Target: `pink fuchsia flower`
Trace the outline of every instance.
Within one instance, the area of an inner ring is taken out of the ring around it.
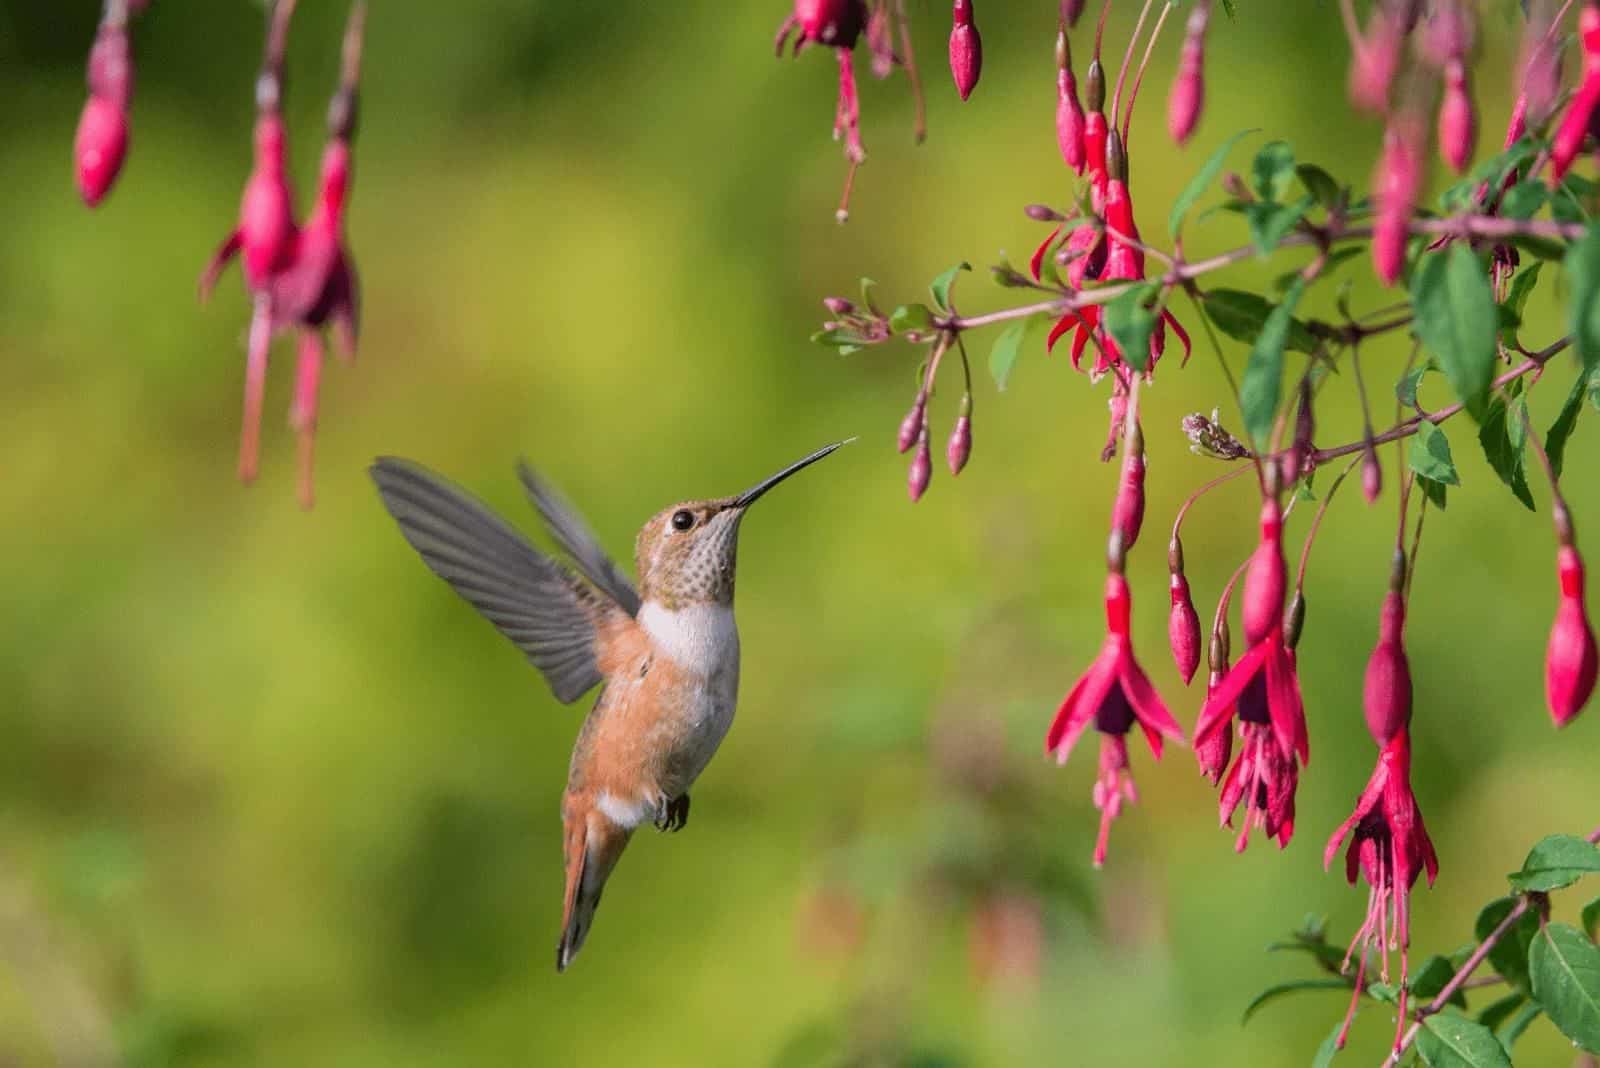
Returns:
[[[1583,76],[1578,90],[1570,103],[1553,137],[1551,152],[1552,179],[1558,181],[1565,175],[1581,149],[1585,137],[1590,133],[1600,107],[1600,5],[1591,1],[1585,4],[1579,16],[1580,43],[1583,51]]]
[[[1261,829],[1268,838],[1276,838],[1280,848],[1286,847],[1293,835],[1299,764],[1294,753],[1280,747],[1271,725],[1266,678],[1259,672],[1250,678],[1235,702],[1239,724],[1240,752],[1221,784],[1219,799],[1219,819],[1222,825],[1231,828],[1234,814],[1242,803],[1246,814],[1234,845],[1237,852],[1245,851],[1251,831]],[[1207,737],[1206,745],[1214,745],[1213,736],[1227,733],[1226,726]]]
[[[1575,718],[1592,695],[1596,686],[1598,655],[1595,633],[1587,617],[1584,596],[1584,567],[1577,549],[1570,543],[1558,547],[1558,573],[1560,584],[1560,598],[1547,649],[1546,670],[1546,690],[1550,711],[1557,726],[1564,726]]]
[[[791,13],[780,26],[775,39],[775,50],[780,57],[791,35],[795,34],[793,55],[798,56],[807,45],[816,43],[834,47],[838,63],[838,92],[833,131],[835,140],[844,139],[846,158],[849,164],[844,192],[836,216],[841,223],[848,219],[850,195],[856,168],[867,158],[860,132],[860,110],[853,63],[853,49],[869,19],[864,0],[796,0]]]
[[[1108,633],[1099,656],[1066,696],[1047,733],[1046,750],[1064,764],[1082,732],[1092,724],[1102,735],[1100,770],[1093,797],[1103,817],[1094,853],[1095,866],[1103,865],[1111,825],[1119,813],[1123,802],[1137,800],[1128,764],[1125,737],[1136,723],[1142,728],[1154,756],[1160,758],[1164,737],[1183,743],[1183,732],[1154,689],[1134,655],[1130,636],[1131,594],[1125,576],[1115,571],[1108,575],[1105,593]]]
[[[1367,665],[1364,680],[1364,710],[1369,732],[1380,747],[1398,731],[1408,727],[1412,710],[1412,684],[1403,639],[1405,604],[1400,588],[1403,583],[1404,568],[1403,557],[1398,557],[1395,578],[1382,606],[1379,637]]]
[[[1275,500],[1264,500],[1261,516],[1261,540],[1247,568],[1242,616],[1249,649],[1215,689],[1204,704],[1195,730],[1196,746],[1205,743],[1215,731],[1226,729],[1236,712],[1242,724],[1251,723],[1269,724],[1278,748],[1284,756],[1296,755],[1302,764],[1309,763],[1309,746],[1302,702],[1293,657],[1285,642],[1283,606],[1286,576],[1282,547],[1282,520]],[[1245,691],[1253,685],[1258,687],[1247,700]]]
[[[1374,179],[1374,196],[1376,212],[1372,247],[1376,272],[1386,285],[1392,285],[1398,280],[1403,269],[1410,218],[1423,180],[1423,140],[1419,123],[1413,115],[1402,113],[1393,118],[1385,132],[1383,148]]]
[[[1211,732],[1205,739],[1195,738],[1195,751],[1203,776],[1214,786],[1218,784],[1228,767],[1232,751],[1233,737],[1231,731],[1225,729]],[[1219,617],[1210,638],[1208,649],[1208,674],[1207,693],[1208,698],[1215,694],[1230,670],[1230,635],[1225,617]],[[1236,710],[1230,710],[1229,715],[1234,715]]]
[[[1397,1044],[1408,1021],[1406,1009],[1409,932],[1409,892],[1424,869],[1431,888],[1438,873],[1438,861],[1409,781],[1411,757],[1409,730],[1401,726],[1382,746],[1377,765],[1351,816],[1334,832],[1325,849],[1324,863],[1327,868],[1347,837],[1346,876],[1351,885],[1364,873],[1370,889],[1367,915],[1346,953],[1344,969],[1360,948],[1354,996],[1337,1044],[1342,1047],[1364,986],[1368,949],[1377,948],[1380,954],[1380,978],[1387,983],[1389,947],[1399,948],[1400,962]]]
[[[1466,65],[1461,58],[1453,58],[1446,65],[1444,79],[1444,93],[1438,116],[1438,137],[1441,154],[1448,165],[1458,173],[1464,172],[1474,153],[1477,134],[1477,118],[1467,79]]]
[[[1348,93],[1351,103],[1359,109],[1378,114],[1387,110],[1390,87],[1399,66],[1404,39],[1409,30],[1394,0],[1381,0],[1374,7],[1366,32],[1353,37],[1351,63],[1348,74]]]
[[[1168,119],[1169,133],[1175,143],[1181,146],[1187,142],[1198,122],[1202,110],[1204,97],[1204,39],[1211,8],[1209,0],[1198,0],[1188,19],[1177,72],[1168,100]]]
[[[129,111],[134,85],[134,67],[128,28],[129,7],[125,0],[108,0],[88,58],[87,75],[89,94],[75,135],[74,148],[75,179],[82,199],[90,207],[96,207],[110,191],[125,161],[129,140]]]
[[[981,74],[982,62],[982,43],[978,28],[975,23],[972,0],[954,0],[953,11],[953,26],[949,42],[949,59],[952,72],[961,100],[967,100],[977,84]]]
[[[1146,462],[1142,430],[1135,418],[1130,427],[1124,426],[1128,417],[1124,408],[1123,419],[1114,419],[1111,429],[1113,435],[1127,432],[1128,445],[1124,454],[1117,495],[1114,501],[1111,524],[1111,531],[1118,544],[1118,553],[1123,555],[1132,550],[1137,541],[1144,520],[1146,498],[1145,493]]]
[[[1080,175],[1084,173],[1086,164],[1085,143],[1085,115],[1079,100],[1076,79],[1072,69],[1070,48],[1064,24],[1058,32],[1056,48],[1057,69],[1057,97],[1056,126],[1059,149],[1066,165]]]
[[[1200,660],[1200,622],[1185,573],[1182,543],[1175,535],[1169,542],[1170,611],[1169,620],[1169,643],[1179,674],[1186,684],[1192,681]]]

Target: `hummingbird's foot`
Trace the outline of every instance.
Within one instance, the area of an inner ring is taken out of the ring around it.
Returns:
[[[654,824],[659,830],[675,832],[682,829],[686,825],[690,807],[690,796],[686,793],[675,799],[662,799],[658,804]]]

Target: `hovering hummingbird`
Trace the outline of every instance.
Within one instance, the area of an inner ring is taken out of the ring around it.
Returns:
[[[738,532],[748,508],[773,487],[847,443],[838,441],[801,459],[737,496],[679,503],[654,515],[636,539],[637,590],[606,554],[581,516],[525,463],[518,464],[519,477],[555,542],[567,553],[578,575],[532,546],[515,528],[461,488],[414,462],[385,456],[370,468],[385,506],[425,563],[523,651],[562,703],[572,703],[599,684],[603,687],[576,740],[563,799],[565,895],[556,969],[565,970],[586,940],[605,883],[637,826],[648,820],[661,830],[681,830],[689,815],[691,786],[714,754],[734,719],[740,662],[739,640],[732,608]]]

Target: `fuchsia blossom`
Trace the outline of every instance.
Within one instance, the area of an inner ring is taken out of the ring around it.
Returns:
[[[844,196],[837,214],[841,222],[848,218],[848,201],[855,168],[867,158],[860,132],[860,110],[853,65],[853,50],[869,18],[864,0],[796,0],[791,13],[780,26],[775,39],[775,49],[780,57],[791,35],[795,34],[793,55],[798,56],[803,49],[812,44],[821,44],[835,48],[838,64],[838,93],[833,131],[835,139],[844,138],[846,157],[850,165]]]
[[[978,83],[982,66],[982,44],[980,34],[974,20],[972,0],[954,0],[953,11],[953,26],[949,42],[949,57],[951,69],[960,97],[964,101],[968,99]]]
[[[1579,33],[1583,56],[1583,75],[1581,83],[1553,137],[1551,152],[1552,179],[1559,181],[1571,166],[1582,146],[1585,137],[1592,132],[1600,115],[1600,4],[1590,0],[1583,8],[1579,16]]]
[[[1102,736],[1099,773],[1093,795],[1095,806],[1103,813],[1093,861],[1097,867],[1104,863],[1111,824],[1119,814],[1123,801],[1137,801],[1129,767],[1125,736],[1136,723],[1142,728],[1154,756],[1160,758],[1164,737],[1183,742],[1183,733],[1135,658],[1130,637],[1131,595],[1125,576],[1114,570],[1107,578],[1105,594],[1108,632],[1102,651],[1062,703],[1047,733],[1046,750],[1064,764],[1080,735],[1092,723]]]
[[[108,0],[87,63],[88,96],[77,130],[74,143],[75,178],[81,197],[88,206],[97,207],[113,186],[125,161],[129,139],[129,112],[134,85],[134,67],[128,28],[129,15],[143,9],[144,3],[131,4],[126,0]]]
[[[1404,263],[1410,217],[1421,190],[1423,178],[1423,140],[1420,123],[1413,114],[1401,113],[1393,118],[1385,132],[1382,152],[1374,179],[1374,199],[1376,211],[1372,248],[1376,273],[1385,284],[1392,285],[1399,279]]]
[[[1550,711],[1557,726],[1564,726],[1575,719],[1594,691],[1600,659],[1594,631],[1587,617],[1584,599],[1584,566],[1576,548],[1569,543],[1558,547],[1558,573],[1560,584],[1560,600],[1548,643],[1546,662],[1546,690]]]
[[[1211,8],[1209,0],[1197,0],[1187,22],[1185,36],[1180,54],[1178,71],[1168,100],[1168,125],[1170,137],[1180,146],[1187,142],[1198,122],[1204,102],[1204,39]]]
[[[1083,174],[1086,165],[1085,146],[1085,115],[1079,100],[1076,78],[1072,70],[1070,48],[1064,24],[1058,32],[1056,48],[1057,68],[1057,100],[1056,123],[1058,145],[1065,164],[1079,174]]]

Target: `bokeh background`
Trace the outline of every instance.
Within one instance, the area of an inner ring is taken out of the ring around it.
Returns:
[[[933,133],[914,148],[906,82],[861,80],[868,162],[848,227],[832,221],[843,160],[829,139],[835,71],[824,52],[776,63],[769,47],[783,4],[382,0],[372,10],[351,237],[366,285],[362,356],[327,373],[315,511],[295,507],[284,347],[271,377],[262,480],[247,490],[233,480],[247,304],[235,281],[200,308],[194,279],[233,218],[247,163],[260,8],[243,0],[158,0],[138,26],[134,149],[119,187],[99,212],[76,202],[68,157],[98,5],[88,0],[0,1],[0,362],[0,605],[0,1063],[24,1065],[871,1064],[1303,1064],[1344,1011],[1343,995],[1306,995],[1239,1024],[1252,994],[1309,966],[1263,948],[1315,914],[1343,941],[1366,903],[1320,857],[1372,765],[1358,700],[1393,534],[1394,501],[1337,500],[1313,562],[1301,663],[1314,742],[1294,843],[1235,854],[1188,752],[1134,758],[1142,799],[1117,825],[1106,870],[1091,870],[1093,748],[1058,769],[1039,752],[1053,707],[1099,645],[1103,537],[1116,471],[1097,462],[1107,397],[1032,340],[1005,393],[988,383],[980,334],[973,464],[910,507],[893,441],[919,357],[901,345],[844,357],[808,343],[826,293],[852,294],[862,273],[894,304],[961,258],[981,266],[956,292],[968,312],[1002,305],[981,267],[1007,248],[1019,262],[1042,235],[1020,206],[1071,195],[1053,140],[1052,2],[979,4],[987,67],[971,103],[958,105],[944,62],[945,8],[914,2]],[[771,496],[746,523],[738,590],[746,663],[738,724],[695,792],[694,821],[681,836],[637,835],[574,969],[553,972],[561,889],[558,800],[581,708],[558,707],[519,655],[421,566],[381,509],[364,470],[376,453],[412,456],[461,480],[531,529],[511,465],[525,454],[566,490],[625,559],[638,523],[671,500],[734,491],[821,443],[857,433],[861,441]],[[1548,517],[1516,506],[1464,426],[1450,426],[1464,487],[1428,523],[1408,632],[1417,687],[1415,778],[1444,871],[1415,904],[1417,954],[1455,950],[1536,837],[1595,824],[1597,709],[1558,736],[1542,706],[1542,651],[1555,593]],[[1194,146],[1173,150],[1162,121],[1177,28],[1159,46],[1135,125],[1132,186],[1145,234],[1160,237],[1171,197],[1225,135],[1256,126],[1347,180],[1365,181],[1379,133],[1342,103],[1344,47],[1335,4],[1247,4],[1211,31],[1207,114]],[[1137,641],[1160,689],[1191,723],[1200,686],[1184,692],[1165,651],[1164,528],[1184,495],[1219,468],[1187,451],[1178,418],[1231,403],[1205,346],[1185,371],[1170,358],[1145,402],[1152,490],[1145,542],[1133,558]],[[293,30],[289,111],[301,195],[311,186],[345,5],[304,0]],[[1254,539],[1255,502],[1241,482],[1203,501],[1187,527],[1188,568],[1204,612]],[[1483,143],[1498,144],[1517,25],[1509,2],[1484,19]],[[1578,529],[1600,531],[1600,428],[1586,412],[1568,453]],[[1326,389],[1320,439],[1349,440],[1357,426],[1351,381]],[[1536,345],[1559,332],[1559,272],[1547,269],[1527,330]],[[1572,365],[1558,360],[1532,399],[1542,425],[1567,393]],[[1191,226],[1192,253],[1243,243],[1236,218]],[[1541,1024],[1523,1047],[1527,1064],[1565,1063],[1571,1047]],[[1348,1061],[1375,1062],[1390,1024],[1369,1009]],[[1406,355],[1394,341],[1366,360],[1380,400]],[[1387,302],[1360,260],[1341,269],[1359,309]],[[1304,255],[1239,268],[1233,284],[1258,284]],[[941,439],[960,395],[950,377],[934,408]]]

